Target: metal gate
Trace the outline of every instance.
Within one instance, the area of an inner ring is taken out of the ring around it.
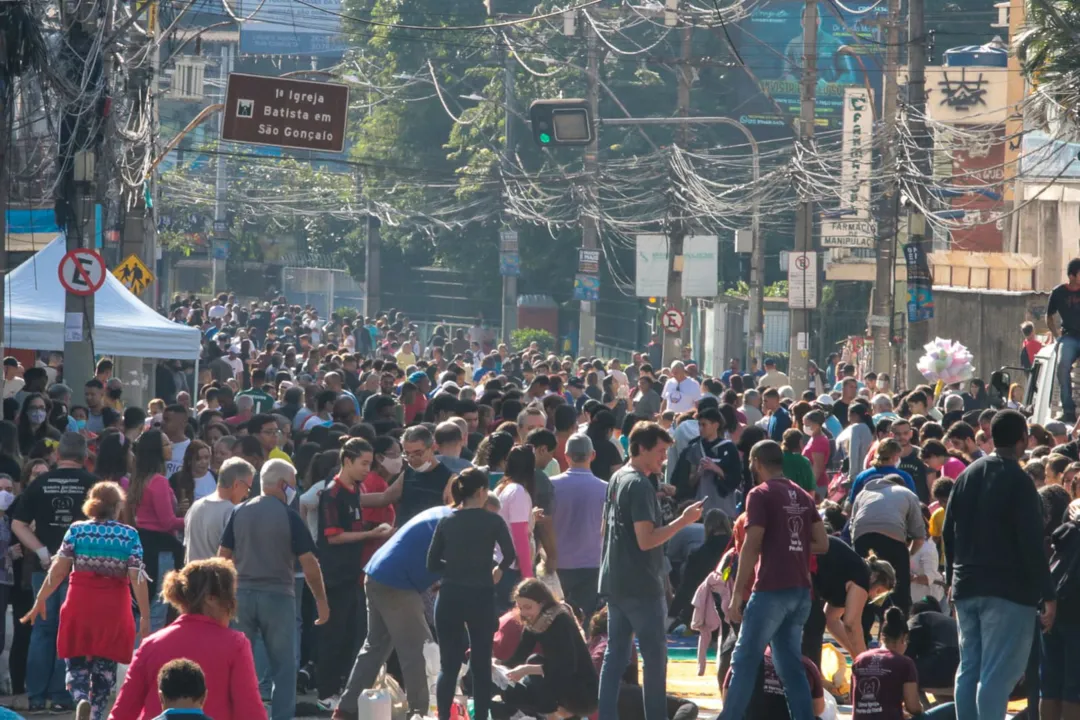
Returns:
[[[355,281],[347,271],[324,268],[287,267],[282,268],[282,292],[291,304],[300,305],[312,305],[324,318],[341,306],[354,308],[362,315],[365,311],[364,304],[365,288],[364,283]]]

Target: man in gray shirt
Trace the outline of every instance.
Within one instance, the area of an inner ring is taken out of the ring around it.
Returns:
[[[609,639],[600,676],[599,695],[599,720],[617,720],[620,680],[631,659],[632,636],[636,634],[644,668],[643,688],[646,720],[664,720],[666,716],[666,675],[667,651],[665,631],[666,613],[663,545],[682,529],[701,518],[701,502],[692,503],[671,525],[664,526],[655,488],[649,478],[660,474],[672,437],[654,422],[640,422],[629,436],[630,462],[613,475],[608,485],[604,516],[604,540],[600,571],[600,593],[607,597],[609,613]]]
[[[323,625],[328,620],[329,612],[321,570],[315,555],[316,546],[299,514],[289,506],[296,495],[295,468],[285,460],[275,459],[266,462],[259,471],[262,495],[240,505],[233,513],[222,536],[219,555],[234,562],[238,577],[238,607],[237,624],[253,644],[261,635],[268,653],[273,683],[270,720],[290,720],[295,716],[298,638],[295,617],[295,594],[294,567],[298,560],[316,602],[318,613],[317,625]]]
[[[222,465],[218,475],[216,492],[200,499],[193,504],[185,516],[185,563],[212,558],[217,556],[223,534],[236,506],[248,497],[255,473],[254,467],[243,459],[234,457],[226,460]]]

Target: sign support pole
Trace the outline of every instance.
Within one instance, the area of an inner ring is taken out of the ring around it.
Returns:
[[[222,112],[218,117],[219,133],[218,154],[216,160],[214,229],[211,254],[212,258],[211,284],[213,295],[217,295],[225,281],[225,261],[213,246],[218,243],[227,242],[225,234],[218,229],[227,223],[227,158],[225,154],[231,146],[220,139],[224,129],[226,112]],[[221,78],[226,81],[232,68],[230,49],[229,45],[223,45],[221,49]]]
[[[60,149],[69,153],[66,186],[60,201],[67,205],[67,220],[64,227],[66,246],[68,252],[82,248],[94,249],[98,229],[95,210],[96,190],[105,188],[100,182],[106,171],[101,160],[96,142],[88,142],[80,146]],[[93,344],[94,312],[94,293],[82,296],[66,291],[65,296],[65,328],[69,315],[79,314],[82,339],[68,341],[65,331],[64,354],[64,381],[76,391],[94,375],[95,363]],[[66,31],[69,37],[76,26],[92,35],[99,20],[93,12],[81,11],[81,6],[77,6],[71,16],[79,22],[71,22]],[[82,59],[87,65],[98,62],[102,64],[103,77],[108,77],[110,60],[103,55],[92,56],[93,49],[88,48]],[[82,43],[73,40],[73,47],[80,48]]]
[[[801,91],[801,108],[799,124],[799,142],[807,147],[812,143],[815,127],[815,111],[817,80],[817,43],[818,9],[816,0],[807,0],[804,13],[803,65]],[[817,307],[817,298],[800,297],[797,304],[799,308],[791,307],[788,377],[797,397],[808,388],[809,333],[811,328],[809,307]],[[814,253],[813,232],[813,199],[804,191],[797,208],[795,230],[795,253]],[[804,296],[806,287],[811,284],[805,277],[802,284]],[[812,289],[817,293],[816,277]],[[812,265],[817,272],[817,262]],[[791,289],[789,282],[789,306]]]

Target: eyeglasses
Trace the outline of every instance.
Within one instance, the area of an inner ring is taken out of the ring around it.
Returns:
[[[403,453],[405,457],[411,459],[415,458],[418,459],[422,457],[427,450],[426,448],[420,450],[414,451],[407,451]]]

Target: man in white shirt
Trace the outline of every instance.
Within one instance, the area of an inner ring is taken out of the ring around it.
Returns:
[[[701,398],[701,388],[699,383],[687,375],[684,364],[679,360],[672,364],[672,376],[665,385],[661,395],[663,402],[661,413],[668,410],[678,413],[686,412],[694,408],[697,400]]]
[[[185,563],[216,557],[223,532],[236,505],[247,499],[254,479],[255,469],[251,464],[239,457],[232,457],[223,462],[218,478],[216,492],[195,502],[185,516]]]
[[[758,382],[758,388],[766,387],[779,388],[790,385],[789,379],[787,375],[777,369],[775,360],[771,358],[767,358],[764,363],[765,373]]]

